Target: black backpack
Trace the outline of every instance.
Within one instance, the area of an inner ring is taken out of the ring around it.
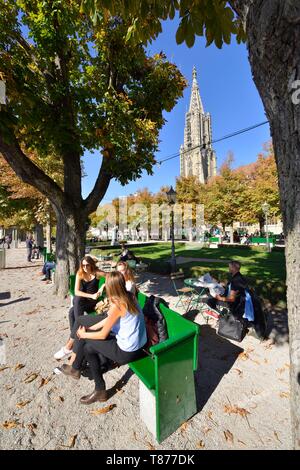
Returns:
[[[143,312],[145,317],[145,321],[147,332],[148,341],[146,347],[146,349],[152,346],[168,339],[168,335],[166,322],[164,317],[159,308],[159,304],[164,301],[160,298],[153,295],[148,297],[143,308]]]
[[[267,317],[265,312],[262,306],[260,299],[254,289],[249,289],[249,292],[252,300],[254,312],[254,328],[256,333],[259,338],[264,339],[266,338],[267,334]]]

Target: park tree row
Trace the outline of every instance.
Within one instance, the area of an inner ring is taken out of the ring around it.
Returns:
[[[265,221],[262,205],[266,201],[269,205],[269,213],[271,217],[280,217],[278,177],[272,144],[270,143],[264,146],[264,152],[260,153],[255,163],[236,168],[232,168],[234,160],[231,152],[221,167],[217,176],[209,180],[207,184],[201,184],[195,176],[177,178],[176,185],[176,199],[179,204],[193,204],[193,223],[196,224],[196,204],[204,204],[204,219],[207,224],[227,226],[232,226],[234,222],[244,222],[248,224],[259,224],[262,231]],[[128,226],[144,226],[143,216],[146,208],[148,224],[150,230],[151,212],[151,206],[155,204],[167,204],[166,192],[170,188],[166,186],[161,188],[159,192],[155,193],[150,192],[148,188],[140,189],[133,195],[127,196]],[[118,217],[120,200],[117,198],[112,201],[115,211],[113,217],[109,206],[104,206],[99,210],[91,215],[91,227],[103,226],[107,224],[111,226],[119,222]],[[140,213],[137,204],[142,204],[143,209]],[[135,205],[137,207],[136,211],[129,210]]]

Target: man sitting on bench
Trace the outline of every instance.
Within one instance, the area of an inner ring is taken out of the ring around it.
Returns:
[[[229,271],[231,275],[231,280],[227,284],[224,296],[218,295],[215,297],[208,297],[207,303],[210,307],[216,310],[221,312],[223,307],[228,309],[236,316],[241,318],[244,314],[245,310],[245,290],[248,289],[248,284],[244,276],[240,273],[241,263],[237,261],[231,261],[229,264]]]

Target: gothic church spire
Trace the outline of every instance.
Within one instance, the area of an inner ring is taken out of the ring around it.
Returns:
[[[197,74],[195,66],[193,68],[193,76],[192,87],[190,103],[189,112],[197,112],[201,114],[204,114],[204,110],[199,91],[199,88],[197,80]]]

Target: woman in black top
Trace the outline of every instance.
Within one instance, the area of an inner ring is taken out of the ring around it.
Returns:
[[[69,312],[69,319],[71,335],[66,345],[54,354],[55,359],[59,360],[71,354],[75,338],[72,330],[74,330],[74,324],[78,317],[84,315],[85,312],[89,313],[94,311],[99,297],[102,293],[102,289],[99,289],[99,278],[107,274],[99,270],[94,259],[91,256],[87,255],[81,260],[80,267],[76,275],[75,284],[75,295],[72,307]]]

